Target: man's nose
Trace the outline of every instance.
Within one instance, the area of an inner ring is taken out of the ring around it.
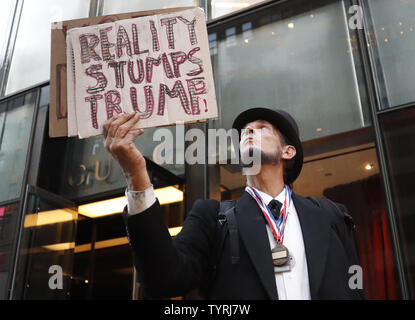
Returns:
[[[254,128],[252,126],[248,125],[245,127],[245,134],[253,134],[254,132]]]

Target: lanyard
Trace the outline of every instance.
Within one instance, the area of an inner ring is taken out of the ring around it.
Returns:
[[[282,244],[284,239],[284,234],[287,217],[287,211],[288,207],[291,202],[291,195],[292,191],[287,185],[284,188],[285,193],[285,197],[283,205],[281,209],[279,218],[277,221],[270,211],[268,207],[264,202],[262,198],[257,191],[253,188],[249,186],[246,187],[246,191],[255,199],[257,203],[265,217],[268,223],[271,228],[274,238],[277,242]]]

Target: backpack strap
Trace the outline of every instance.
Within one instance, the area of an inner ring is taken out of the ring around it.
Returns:
[[[214,264],[215,268],[219,260],[223,247],[224,241],[226,237],[227,231],[229,231],[231,252],[231,260],[232,264],[238,264],[240,259],[239,254],[239,246],[238,231],[237,222],[235,214],[235,201],[228,200],[220,203],[220,209],[218,215],[218,229],[220,230],[220,234],[217,238],[218,244],[215,248],[216,259]]]
[[[235,207],[233,206],[225,211],[221,216],[223,218],[227,220],[222,220],[222,223],[227,223],[230,238],[231,258],[231,263],[234,264],[238,264],[240,259],[239,254],[239,246],[238,231],[237,222],[235,214]],[[222,245],[219,249],[220,251],[223,247],[223,242]],[[224,239],[221,241],[224,242]],[[223,236],[223,231],[222,234]],[[226,233],[225,236],[226,238]]]
[[[215,235],[213,245],[210,252],[209,265],[210,265],[209,272],[201,288],[202,296],[206,297],[209,295],[210,287],[216,276],[217,267],[222,253],[226,237],[229,230],[231,245],[232,263],[239,263],[239,249],[238,232],[235,214],[235,205],[236,201],[232,200],[227,200],[220,203],[219,210],[217,217],[217,222]]]

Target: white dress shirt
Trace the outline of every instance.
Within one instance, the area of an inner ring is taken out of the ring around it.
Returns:
[[[307,264],[301,228],[295,207],[292,200],[289,205],[288,210],[283,244],[288,248],[290,254],[293,258],[294,262],[290,271],[275,274],[275,278],[279,300],[311,300],[308,276]],[[125,194],[127,198],[127,206],[129,215],[139,214],[154,204],[156,200],[153,185],[142,191],[134,191],[126,189]],[[271,229],[267,223],[266,226],[271,249],[275,246],[276,242],[272,234]],[[267,205],[273,199],[271,196],[255,188]],[[284,204],[284,199],[285,195],[283,190],[275,199]]]

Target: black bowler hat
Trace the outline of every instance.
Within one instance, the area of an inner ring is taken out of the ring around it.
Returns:
[[[292,165],[287,168],[285,174],[285,183],[290,184],[294,182],[300,173],[303,165],[303,151],[301,142],[299,138],[299,132],[298,127],[294,119],[290,114],[283,110],[278,109],[258,108],[251,108],[239,114],[234,121],[232,127],[238,131],[240,142],[241,132],[242,129],[247,123],[258,120],[264,120],[269,122],[275,126],[284,137],[287,144],[294,146],[296,150],[296,156],[291,161]]]

